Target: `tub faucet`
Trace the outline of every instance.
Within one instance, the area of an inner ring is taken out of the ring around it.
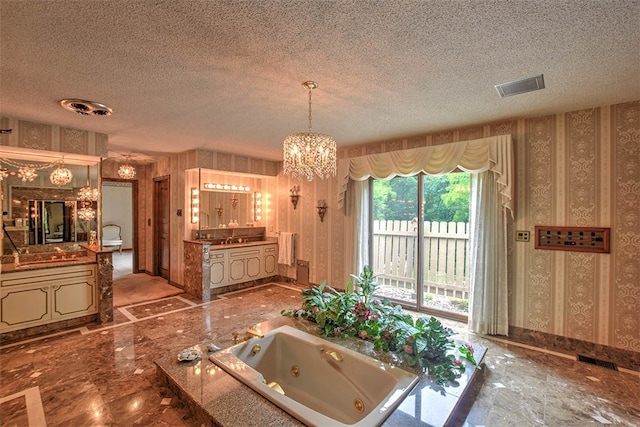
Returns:
[[[330,350],[325,353],[325,354],[329,356],[333,359],[338,362],[342,362],[343,360],[343,356],[341,356],[338,352],[331,350]]]
[[[264,338],[264,335],[257,330],[256,329],[255,327],[252,327],[248,329],[247,330],[244,337],[245,341],[250,339],[254,337],[260,338]]]

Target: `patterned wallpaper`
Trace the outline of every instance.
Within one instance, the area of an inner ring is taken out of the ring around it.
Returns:
[[[0,117],[0,127],[7,129],[12,129],[13,133],[0,136],[0,145],[22,148],[91,156],[98,157],[107,157],[108,135],[89,131],[66,128],[54,125],[31,122],[7,117]]]
[[[640,101],[625,103],[535,118],[512,120],[342,149],[337,155],[342,158],[511,133],[514,140],[516,179],[516,209],[513,230],[530,230],[532,236],[536,225],[611,227],[611,254],[535,250],[533,242],[513,242],[509,260],[512,264],[510,299],[510,325],[517,327],[638,352],[640,347]],[[336,210],[337,179],[326,181],[300,182],[302,196],[297,210],[292,210],[287,191],[295,183],[281,174],[277,179],[277,208],[274,220],[278,229],[296,232],[299,243],[297,258],[310,261],[310,280],[315,284],[325,280],[337,287],[343,287],[351,272],[345,270],[348,243],[344,237],[350,235],[343,213]],[[319,222],[314,203],[321,198],[327,199],[330,208],[325,222]],[[281,270],[281,274],[295,278],[295,271],[291,268]]]

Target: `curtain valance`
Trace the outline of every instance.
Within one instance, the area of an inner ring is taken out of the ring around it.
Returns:
[[[361,181],[371,178],[380,179],[390,179],[396,176],[411,176],[423,172],[430,175],[439,175],[446,174],[458,168],[467,172],[478,173],[490,170],[495,174],[502,205],[513,214],[513,156],[511,135],[500,135],[492,137],[433,146],[374,154],[340,160],[338,169],[340,182],[338,201],[339,207],[343,209],[349,179]]]

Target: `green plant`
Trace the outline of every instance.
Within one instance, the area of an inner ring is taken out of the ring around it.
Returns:
[[[469,301],[466,299],[460,299],[456,298],[451,300],[452,305],[465,312],[468,312],[468,307]]]
[[[477,367],[473,354],[473,347],[467,344],[457,348],[451,338],[452,330],[445,327],[435,317],[414,319],[398,305],[394,306],[387,300],[381,301],[373,295],[377,286],[373,272],[369,266],[365,266],[361,275],[352,275],[344,292],[337,291],[324,281],[321,285],[302,291],[303,303],[300,308],[283,310],[282,314],[290,317],[307,319],[318,324],[323,335],[339,337],[355,337],[372,341],[375,349],[387,352],[395,352],[410,366],[418,366],[426,370],[431,377],[439,384],[444,384],[455,380],[465,369],[460,357],[468,360]]]

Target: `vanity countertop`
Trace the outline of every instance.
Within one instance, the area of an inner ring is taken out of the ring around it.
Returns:
[[[226,244],[213,244],[213,241],[209,240],[201,239],[203,240],[186,240],[186,242],[197,244],[205,245],[209,245],[210,250],[233,249],[246,247],[263,246],[261,245],[277,244],[277,240],[268,240],[249,242],[238,243]]]
[[[5,273],[27,271],[63,267],[90,264],[95,264],[96,262],[94,258],[86,256],[82,256],[73,258],[50,260],[52,259],[44,260],[25,261],[16,266],[13,262],[9,263],[4,263],[0,264],[1,273]]]

